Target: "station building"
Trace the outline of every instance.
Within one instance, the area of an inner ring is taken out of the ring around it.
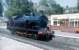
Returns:
[[[64,31],[69,32],[78,32],[79,30],[79,13],[74,13],[76,14],[68,14],[56,15],[52,15],[48,17],[49,19],[49,24],[51,29],[54,30]]]

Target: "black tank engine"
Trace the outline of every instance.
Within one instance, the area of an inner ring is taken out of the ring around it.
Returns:
[[[48,18],[45,16],[17,16],[15,17],[10,19],[7,23],[7,29],[9,29],[12,33],[13,34],[17,34],[17,35],[25,37],[34,39],[39,40],[52,40],[52,37],[54,37],[54,32],[49,29],[49,27],[47,27],[48,22]]]

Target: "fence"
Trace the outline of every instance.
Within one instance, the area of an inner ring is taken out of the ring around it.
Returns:
[[[60,26],[50,26],[50,29],[53,30],[57,30],[65,32],[75,32],[75,28],[74,27],[70,27]]]

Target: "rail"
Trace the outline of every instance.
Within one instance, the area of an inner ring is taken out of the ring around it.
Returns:
[[[43,44],[39,43],[43,41],[40,41],[27,38],[14,35],[10,34],[12,32],[5,32],[1,31],[3,32],[0,31],[0,36],[2,36],[15,40],[23,43],[28,44],[41,48],[45,50],[51,50],[56,48],[54,48]],[[6,34],[7,33],[9,34]]]

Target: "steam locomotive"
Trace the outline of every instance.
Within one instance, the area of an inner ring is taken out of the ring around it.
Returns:
[[[51,38],[56,37],[54,35],[54,31],[52,31],[48,28],[50,27],[47,27],[48,22],[48,18],[45,16],[15,16],[15,17],[10,19],[7,23],[7,29],[9,29],[12,33],[13,34],[14,34],[25,37],[34,39],[39,40],[49,40],[47,41],[51,40],[53,39]]]

